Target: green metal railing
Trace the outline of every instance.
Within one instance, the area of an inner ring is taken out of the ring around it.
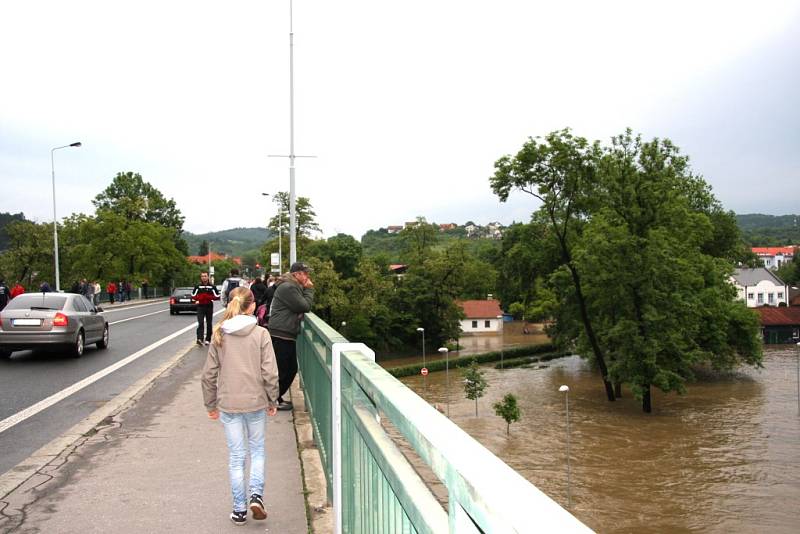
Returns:
[[[329,501],[334,502],[334,512],[341,516],[341,531],[349,533],[441,532],[588,532],[588,528],[404,385],[370,359],[369,350],[351,350],[334,345],[348,342],[341,335],[313,314],[307,314],[298,341],[298,355],[305,396],[327,481]],[[399,432],[408,444],[448,490],[446,511],[386,431],[386,421]],[[334,412],[332,378],[337,376],[330,368],[334,360],[340,361],[341,422],[338,427],[332,416]],[[341,468],[336,463],[334,440],[341,428]],[[339,482],[333,477],[336,471],[341,473]]]

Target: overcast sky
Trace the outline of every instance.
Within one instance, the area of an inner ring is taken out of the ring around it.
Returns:
[[[629,127],[647,137],[670,137],[691,159],[694,171],[703,175],[725,207],[740,213],[800,213],[800,1],[545,2],[525,1],[407,0],[403,2],[294,0],[296,154],[317,157],[297,160],[297,193],[310,198],[325,237],[342,231],[360,238],[365,231],[424,217],[433,222],[527,221],[536,204],[522,192],[501,205],[488,187],[495,159],[516,152],[527,138],[570,126],[577,135],[605,141]],[[266,156],[289,152],[289,0],[219,2],[195,1],[4,1],[0,14],[0,211],[20,212],[37,221],[52,221],[50,149],[80,140],[84,147],[55,151],[58,218],[77,212],[93,213],[91,201],[121,171],[135,171],[176,202],[186,218],[185,229],[196,233],[265,224],[276,208],[259,193],[289,190],[288,160]]]

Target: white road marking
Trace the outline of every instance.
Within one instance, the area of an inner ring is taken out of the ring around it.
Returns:
[[[167,299],[155,302],[146,304],[142,304],[134,306],[128,306],[119,308],[111,309],[104,309],[103,313],[110,313],[122,311],[126,311],[143,307],[146,307],[155,305],[168,303]]]
[[[149,316],[154,315],[159,313],[163,313],[169,311],[166,309],[162,310],[159,310],[155,312],[150,313],[124,319],[112,322],[109,322],[109,325],[112,325],[121,323],[132,320]]]
[[[94,383],[117,370],[131,363],[162,345],[186,332],[196,328],[196,324],[191,324],[153,343],[110,366],[103,369],[23,410],[5,419],[0,422],[0,433],[33,416],[62,400]],[[220,310],[212,315],[218,314],[225,310]]]

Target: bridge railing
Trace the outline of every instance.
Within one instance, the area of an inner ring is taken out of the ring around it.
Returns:
[[[342,522],[342,532],[420,532],[424,533],[461,532],[589,532],[588,528],[407,387],[376,364],[368,349],[351,350],[342,336],[314,314],[307,314],[298,342],[298,355],[305,396],[328,484],[328,496]],[[386,431],[386,422],[400,433],[419,458],[430,468],[447,490],[446,511]],[[331,367],[334,360],[340,361],[340,388],[337,394],[331,380],[338,376]],[[334,409],[333,397],[340,398],[340,409]],[[341,468],[336,461],[336,448],[341,452]],[[342,413],[339,423],[331,417],[334,412]],[[341,443],[334,443],[336,435],[341,435]]]

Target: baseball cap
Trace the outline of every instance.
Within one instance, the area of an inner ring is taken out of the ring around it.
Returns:
[[[313,270],[306,264],[302,262],[296,262],[291,265],[290,269],[290,273],[300,272],[304,272],[309,273]]]

